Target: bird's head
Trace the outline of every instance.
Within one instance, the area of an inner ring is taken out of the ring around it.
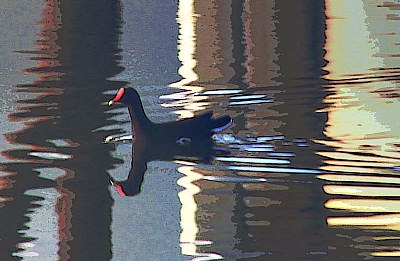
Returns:
[[[118,102],[119,102],[125,105],[135,105],[142,106],[142,104],[139,95],[135,89],[131,88],[125,88],[121,87],[116,94],[110,101],[109,99],[108,105],[110,106],[115,103]]]
[[[123,104],[123,99],[125,95],[126,91],[126,89],[122,87],[118,90],[118,91],[116,95],[110,100],[109,99],[108,105],[110,106],[116,102],[122,102]]]

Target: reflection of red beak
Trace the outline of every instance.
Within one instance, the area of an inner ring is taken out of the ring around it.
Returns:
[[[116,182],[112,180],[110,180],[111,185],[112,185],[116,188],[118,193],[122,196],[127,196],[125,192],[123,190],[122,186]]]
[[[121,185],[119,184],[115,184],[115,186],[117,190],[118,193],[122,196],[126,196],[126,194],[123,190]]]

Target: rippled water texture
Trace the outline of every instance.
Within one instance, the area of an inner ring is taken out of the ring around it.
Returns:
[[[357,260],[393,260],[400,257],[400,62],[400,3],[394,0],[382,1],[362,0],[240,1],[189,0],[171,1],[98,1],[94,4],[83,1],[0,1],[1,15],[0,125],[0,260]],[[146,147],[135,147],[130,138],[131,130],[128,110],[121,106],[108,107],[107,102],[120,87],[133,87],[140,93],[147,115],[155,122],[170,122],[195,116],[211,110],[215,116],[229,115],[234,121],[230,127],[212,137],[212,147],[197,147],[189,153],[155,142]],[[121,196],[114,184],[141,184],[141,192],[134,196]]]

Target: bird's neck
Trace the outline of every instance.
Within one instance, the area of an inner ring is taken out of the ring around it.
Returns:
[[[128,108],[131,119],[132,129],[134,135],[146,135],[147,130],[149,130],[154,123],[150,121],[146,115],[141,102],[139,101],[134,103],[128,104]]]

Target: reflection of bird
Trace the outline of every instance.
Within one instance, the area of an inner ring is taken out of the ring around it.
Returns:
[[[170,160],[176,158],[194,158],[206,161],[214,154],[211,137],[212,134],[223,130],[231,125],[232,121],[229,115],[214,119],[211,112],[194,117],[175,122],[161,123],[155,123],[149,120],[144,111],[142,103],[138,94],[133,88],[120,88],[112,100],[108,101],[110,106],[117,101],[127,106],[129,111],[132,125],[133,141],[132,164],[130,173],[127,181],[121,182],[111,181],[121,195],[135,195],[140,193],[140,187],[143,181],[143,175],[147,168],[147,162],[154,160]]]
[[[116,188],[118,193],[123,196],[134,196],[140,193],[141,189],[141,186],[143,182],[144,174],[147,168],[147,162],[141,161],[137,161],[133,162],[132,160],[132,163],[130,171],[127,180],[119,182],[115,181],[112,178],[110,181],[111,185],[115,187]]]

